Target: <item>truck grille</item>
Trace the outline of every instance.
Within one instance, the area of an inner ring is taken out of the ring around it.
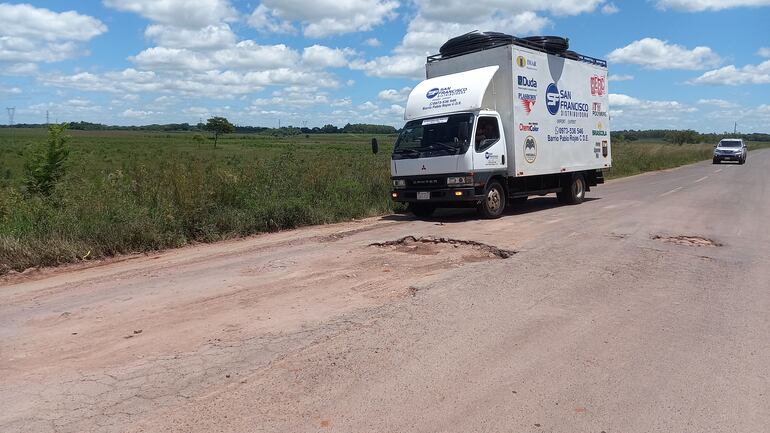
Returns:
[[[433,189],[436,188],[446,188],[446,177],[421,177],[415,178],[407,179],[407,187],[410,188]]]

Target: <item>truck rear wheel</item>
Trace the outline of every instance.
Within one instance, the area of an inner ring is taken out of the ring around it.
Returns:
[[[557,193],[557,197],[560,202],[567,204],[579,204],[584,202],[586,185],[584,176],[578,173],[572,175],[569,184],[564,186],[561,192]]]
[[[408,211],[420,218],[426,218],[431,216],[434,212],[436,208],[435,206],[429,204],[419,203],[410,203],[408,206]]]
[[[493,181],[488,184],[484,197],[478,207],[478,212],[483,218],[490,219],[500,218],[506,206],[506,197],[505,192],[501,184],[497,181]]]

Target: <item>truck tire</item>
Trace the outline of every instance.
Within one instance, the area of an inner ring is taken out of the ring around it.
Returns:
[[[486,219],[495,219],[500,217],[504,212],[506,205],[506,196],[505,191],[502,186],[498,181],[491,181],[487,186],[483,199],[477,208],[480,216]]]
[[[557,197],[560,202],[567,204],[579,204],[583,202],[585,197],[586,184],[584,176],[580,173],[572,174],[569,184],[564,186],[561,192],[557,193]]]
[[[421,218],[427,218],[431,216],[437,208],[434,206],[429,204],[419,203],[410,203],[408,206],[408,211],[415,215],[416,217]]]

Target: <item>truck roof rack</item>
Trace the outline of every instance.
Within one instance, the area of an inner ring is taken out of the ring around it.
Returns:
[[[510,36],[509,40],[486,45],[482,45],[462,52],[448,55],[436,54],[427,57],[427,63],[432,63],[438,61],[461,56],[466,54],[473,53],[508,45],[516,45],[564,58],[582,61],[591,64],[602,67],[607,67],[607,62],[604,60],[580,54],[573,51],[555,52],[549,51],[544,48],[542,44],[535,43],[525,39],[513,36]]]

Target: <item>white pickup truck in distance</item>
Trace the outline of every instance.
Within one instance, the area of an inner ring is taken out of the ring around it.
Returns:
[[[540,46],[511,36],[511,43],[449,55],[429,56],[426,68],[427,79],[418,84],[409,95],[405,112],[406,123],[396,142],[391,159],[392,200],[408,204],[410,211],[421,217],[430,216],[437,207],[476,207],[484,218],[499,218],[508,203],[525,200],[528,196],[555,193],[563,203],[581,203],[588,188],[604,182],[603,173],[611,164],[606,62],[571,52],[550,53]]]

